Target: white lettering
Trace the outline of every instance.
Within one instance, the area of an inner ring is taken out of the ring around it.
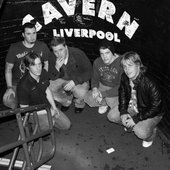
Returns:
[[[69,5],[66,0],[58,0],[59,4],[61,5],[65,12],[68,16],[74,15],[75,12],[76,0],[69,0]]]
[[[44,24],[46,25],[50,23],[54,18],[58,19],[62,17],[62,14],[58,12],[56,8],[53,6],[52,5],[50,2],[48,2],[44,4],[43,3],[42,8],[44,20]]]
[[[69,29],[68,31],[68,29],[64,29],[65,32],[68,37],[71,37],[73,33],[73,28]]]
[[[125,11],[119,20],[116,26],[121,30],[125,27],[125,35],[130,39],[131,39],[133,35],[139,26],[139,24],[135,21],[133,21],[130,25],[130,15]]]
[[[86,29],[82,29],[81,32],[81,37],[84,37],[88,38],[88,30]]]
[[[85,15],[95,16],[95,9],[94,11],[95,7],[95,3],[94,5],[95,1],[96,0],[83,0],[82,14]]]
[[[106,18],[107,21],[111,23],[114,23],[112,17],[112,15],[114,15],[116,11],[115,5],[113,3],[106,0],[102,0],[99,12],[98,17],[104,20]]]
[[[83,29],[77,29],[79,28],[75,29],[72,28],[68,29],[60,29],[58,34],[56,29],[53,29],[53,36],[65,37],[64,36],[64,32],[66,36],[70,37],[74,36],[75,37],[79,37],[94,38],[92,37],[97,36],[97,38],[102,39],[106,38],[106,39],[110,41],[114,40],[116,42],[120,42],[120,39],[118,39],[118,34],[116,33],[112,34],[114,33],[108,32],[104,33],[104,32],[100,30],[96,32],[95,30],[89,29],[91,30]]]
[[[104,39],[105,37],[104,32],[102,31],[97,31],[97,37],[100,39]]]
[[[74,29],[74,33],[75,37],[80,37],[80,29]]]
[[[96,31],[91,29],[89,31],[89,37],[92,38],[96,35]]]

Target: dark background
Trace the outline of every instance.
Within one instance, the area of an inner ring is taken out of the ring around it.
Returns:
[[[121,43],[115,43],[116,48],[116,52],[122,54],[127,51],[132,50],[138,52],[141,56],[142,60],[152,75],[157,78],[167,103],[168,109],[164,118],[160,124],[160,128],[170,140],[170,116],[169,112],[170,96],[170,49],[170,0],[110,0],[116,6],[116,14],[113,16],[114,24],[102,20],[97,17],[98,11],[100,6],[101,0],[95,0],[96,16],[94,17],[86,16],[82,16],[81,8],[82,6],[82,0],[76,0],[76,15],[69,17],[65,14],[61,7],[56,0],[47,1],[41,0],[0,0],[0,75],[0,85],[1,93],[0,100],[2,104],[2,96],[5,91],[6,87],[4,74],[5,58],[10,44],[22,40],[21,31],[22,19],[28,14],[32,15],[43,27],[38,33],[38,39],[45,41],[48,46],[52,36],[52,29],[67,28],[84,28],[89,29],[102,30],[105,32],[109,31],[118,33]],[[85,51],[92,63],[98,55],[97,45],[100,40],[96,36],[93,39],[83,38],[66,37],[68,45],[78,47]],[[132,21],[136,17],[139,27],[131,39],[124,35],[124,30],[120,31],[116,26],[119,19],[124,11],[127,11],[130,15]],[[62,18],[58,20],[54,19],[51,23],[45,26],[41,6],[47,2],[51,2],[55,8],[63,14]],[[82,20],[82,22],[75,19],[78,14]],[[88,18],[87,22],[84,17]]]

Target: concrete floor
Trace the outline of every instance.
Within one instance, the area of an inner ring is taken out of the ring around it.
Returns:
[[[125,132],[121,126],[111,123],[106,119],[106,114],[102,115],[97,113],[97,108],[89,108],[87,105],[82,114],[74,114],[74,106],[70,106],[72,107],[65,113],[70,119],[72,123],[72,128],[68,131],[62,131],[56,130],[56,153],[53,159],[46,164],[52,165],[51,170],[170,170],[170,149],[162,139],[162,135],[159,129],[155,140],[152,146],[148,148],[142,148],[142,141],[136,137],[133,133],[129,133]],[[16,121],[12,120],[0,124],[0,146],[4,146],[3,145],[17,139],[17,128]],[[50,147],[50,143],[48,140],[44,142],[44,152],[47,153]],[[105,151],[110,148],[114,148],[115,151],[109,154]],[[20,151],[19,158],[22,158],[22,151]],[[0,156],[7,157],[11,154],[5,155],[4,154]]]

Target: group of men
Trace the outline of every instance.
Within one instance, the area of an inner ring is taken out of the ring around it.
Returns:
[[[109,121],[123,125],[126,131],[133,131],[137,137],[143,140],[143,147],[148,147],[152,145],[156,132],[158,123],[160,122],[165,111],[162,96],[158,85],[146,71],[146,67],[143,65],[139,55],[135,52],[131,51],[122,55],[116,54],[113,42],[106,40],[101,41],[99,48],[100,57],[96,58],[92,66],[90,60],[82,50],[74,47],[69,47],[63,37],[53,37],[50,44],[52,51],[51,53],[46,44],[37,40],[37,34],[35,25],[31,23],[27,23],[23,25],[23,30],[22,35],[25,40],[11,45],[6,58],[5,76],[6,80],[7,88],[3,98],[4,104],[9,107],[14,109],[18,106],[23,107],[40,104],[47,104],[51,109],[54,125],[60,129],[69,129],[71,125],[69,118],[63,113],[68,110],[73,100],[75,104],[75,113],[81,113],[87,103],[90,107],[98,107],[98,112],[102,114],[106,113]],[[58,108],[55,101],[61,103],[61,109]]]

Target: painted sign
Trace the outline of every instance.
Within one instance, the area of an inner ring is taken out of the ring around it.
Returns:
[[[94,0],[82,0],[81,4],[82,8],[82,14],[76,13],[76,8],[78,4],[79,6],[80,0],[69,0],[68,2],[65,0],[56,0],[62,8],[67,16],[67,17],[71,17],[74,16],[74,22],[81,25],[82,26],[86,27],[90,27],[92,22],[91,21],[91,17],[96,17],[109,23],[116,26],[120,31],[124,31],[124,34],[130,39],[132,38],[137,29],[138,29],[139,25],[136,20],[131,21],[131,16],[125,10],[119,19],[117,23],[114,22],[114,16],[116,12],[116,9],[115,4],[107,0],[101,0],[100,7],[97,9],[95,9],[96,4],[95,6],[96,1]],[[118,33],[113,33],[110,31],[104,32],[103,30],[99,30],[83,28],[84,29],[78,28],[62,28],[58,29],[56,28],[54,29],[53,30],[53,36],[81,37],[86,38],[94,38],[95,36],[100,39],[104,39],[105,38],[111,41],[113,40],[117,42],[121,42],[118,36]],[[63,15],[51,2],[47,2],[42,5],[42,10],[44,21],[44,25],[48,25],[55,20],[59,20],[62,25],[64,16]],[[35,18],[29,14],[23,18],[23,20],[22,24],[26,23],[24,22],[29,22]],[[36,24],[37,31],[41,30],[42,26],[38,21]]]

